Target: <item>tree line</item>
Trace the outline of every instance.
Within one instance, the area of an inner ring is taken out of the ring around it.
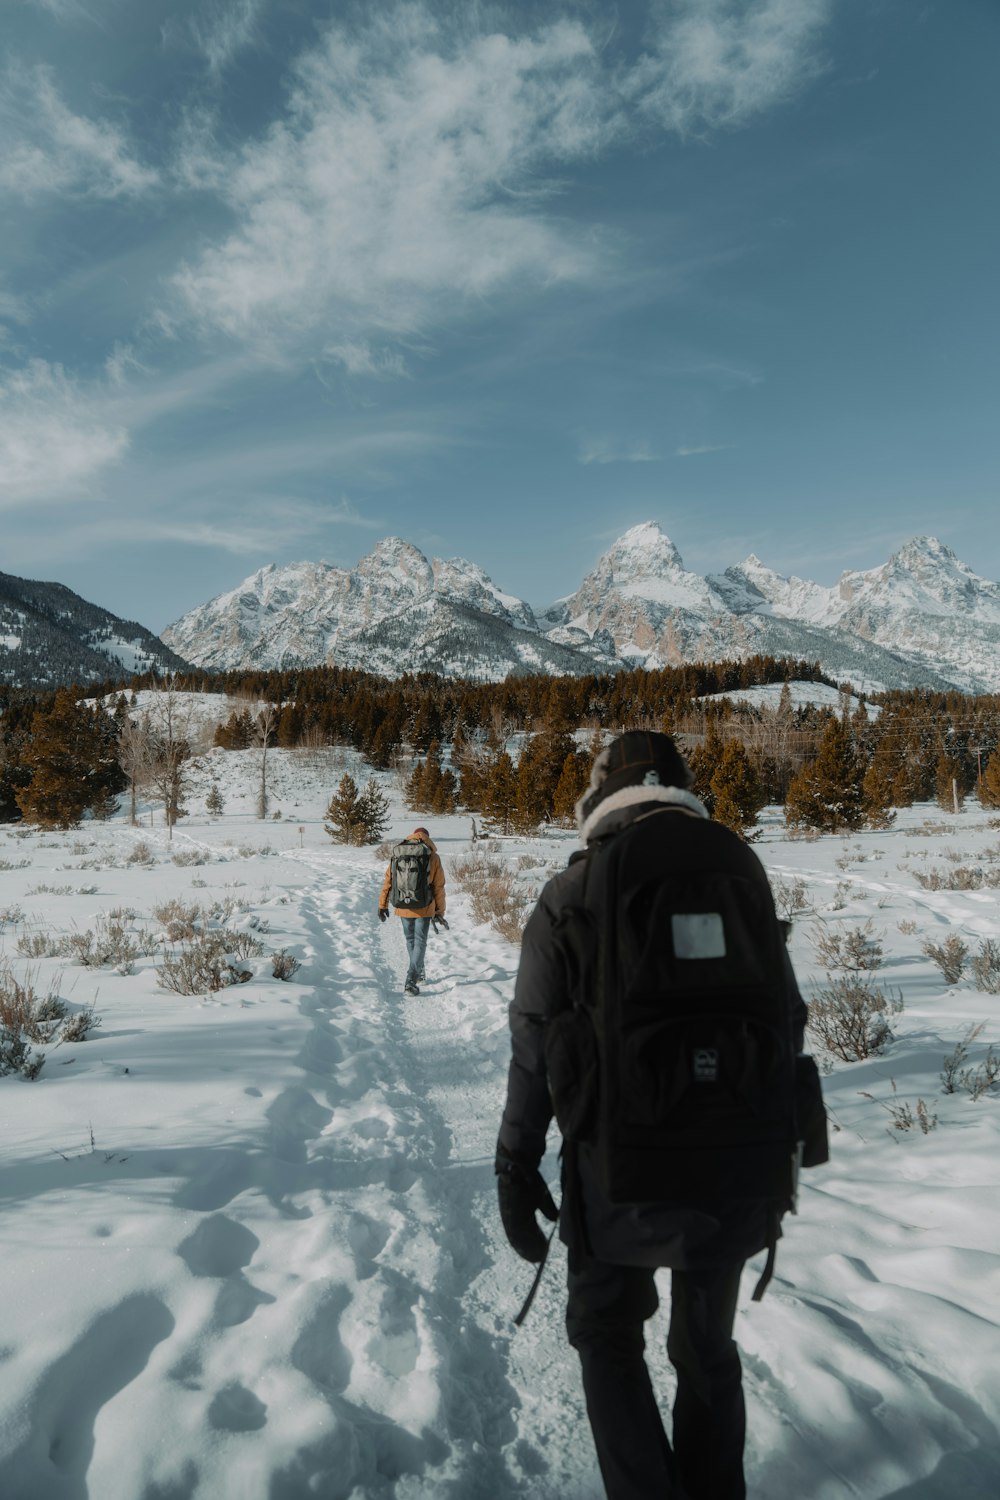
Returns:
[[[698,663],[676,668],[581,677],[516,677],[497,683],[444,679],[425,673],[389,680],[355,670],[326,667],[293,671],[140,677],[105,698],[103,709],[82,699],[93,687],[38,693],[0,686],[0,819],[69,827],[86,814],[104,816],[124,791],[134,816],[138,793],[152,793],[162,804],[169,827],[183,814],[184,768],[194,751],[180,693],[227,694],[239,703],[215,732],[215,745],[257,751],[258,815],[266,814],[268,750],[350,744],[376,769],[396,768],[404,778],[407,803],[415,812],[441,814],[463,809],[499,831],[528,831],[547,821],[567,823],[587,786],[593,759],[610,734],[627,727],[675,733],[693,768],[695,791],[720,821],[749,834],[763,806],[781,803],[790,826],[842,830],[890,821],[895,808],[933,799],[953,810],[974,792],[986,806],[1000,806],[1000,697],[912,690],[882,693],[862,703],[842,689],[836,706],[793,705],[790,680],[830,683],[816,665],[761,656],[739,663]],[[725,695],[781,683],[777,702],[739,700]],[[135,693],[154,687],[142,712]]]

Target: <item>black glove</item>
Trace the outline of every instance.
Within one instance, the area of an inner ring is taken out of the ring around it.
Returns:
[[[378,915],[380,922],[385,922],[388,918],[388,910],[385,908],[379,908]]]
[[[449,925],[443,915],[435,915],[432,919],[432,923],[436,932],[440,929],[449,930]]]
[[[521,1258],[537,1265],[545,1256],[547,1240],[536,1220],[536,1213],[540,1212],[551,1222],[556,1222],[558,1211],[549,1190],[537,1167],[530,1167],[499,1145],[497,1149],[495,1168],[497,1179],[499,1208],[504,1232],[511,1246]]]

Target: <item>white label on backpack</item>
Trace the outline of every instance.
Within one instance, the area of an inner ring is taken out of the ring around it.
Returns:
[[[714,1048],[695,1048],[692,1057],[693,1074],[696,1082],[717,1082],[719,1070],[718,1050]]]
[[[726,957],[725,934],[723,920],[720,913],[674,913],[671,919],[674,956],[679,959],[705,959]]]

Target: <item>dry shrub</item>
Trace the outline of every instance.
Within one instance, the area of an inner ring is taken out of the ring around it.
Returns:
[[[285,982],[291,979],[301,966],[300,961],[293,955],[283,949],[272,954],[272,976]]]
[[[922,944],[921,951],[936,964],[949,986],[958,983],[962,976],[968,955],[968,945],[956,934],[950,934],[941,945],[928,940]]]
[[[1000,943],[992,939],[984,939],[978,952],[971,960],[970,967],[978,989],[993,994],[1000,994]]]
[[[514,872],[500,860],[486,854],[477,853],[454,862],[452,868],[453,877],[469,894],[474,921],[490,924],[507,941],[519,944],[527,920],[529,901]]]
[[[890,1101],[880,1100],[870,1093],[862,1091],[861,1096],[878,1104],[890,1114],[895,1131],[907,1132],[917,1125],[922,1134],[926,1135],[938,1125],[938,1115],[931,1112],[923,1098],[918,1098],[914,1110],[907,1101],[897,1097],[897,1086],[894,1079],[890,1079],[893,1097]]]
[[[909,919],[903,919],[896,924],[899,932],[904,935],[912,935],[916,933],[918,929],[918,925],[915,920]]]
[[[180,850],[173,854],[172,861],[175,865],[183,867],[204,865],[210,862],[210,856],[204,851],[193,849]]]
[[[127,856],[126,863],[130,865],[137,865],[150,866],[155,862],[152,851],[147,843],[139,840],[133,847]]]
[[[945,870],[935,867],[923,872],[913,871],[914,877],[925,890],[950,890],[961,891],[1000,887],[1000,870],[983,871],[980,867],[964,866],[957,866],[951,870]]]
[[[780,876],[771,876],[770,883],[776,911],[779,917],[786,921],[790,922],[810,909],[809,890],[806,881],[800,878],[786,880]]]
[[[33,1081],[39,1076],[45,1060],[45,1053],[33,1052],[20,1034],[0,1026],[0,1077],[11,1075],[18,1075],[29,1081]]]
[[[187,903],[178,898],[173,898],[152,908],[152,916],[165,927],[168,939],[172,942],[188,940],[195,936],[205,916],[204,910],[197,902]]]
[[[870,918],[863,926],[851,928],[843,932],[819,931],[813,938],[814,948],[818,959],[827,969],[851,972],[873,972],[882,966],[884,954],[880,936],[874,933]]]
[[[263,952],[263,945],[251,934],[218,929],[197,933],[177,950],[166,955],[157,967],[158,981],[161,987],[182,995],[194,995],[216,992],[233,984],[247,982],[253,973],[246,965],[246,960]]]
[[[55,937],[46,933],[37,932],[19,934],[16,945],[19,955],[29,958],[68,958],[73,956],[74,952],[71,940],[68,936]]]
[[[156,939],[145,929],[134,935],[128,931],[126,923],[108,912],[98,914],[93,928],[81,933],[71,934],[68,940],[70,955],[85,967],[102,967],[112,964],[122,975],[133,974],[136,958],[156,951]]]
[[[881,1054],[894,1036],[889,1017],[903,1011],[902,993],[883,987],[873,980],[855,975],[829,979],[828,985],[817,989],[809,1005],[809,1028],[826,1049],[841,1060],[852,1062]]]
[[[966,1066],[970,1045],[981,1035],[985,1022],[970,1026],[964,1038],[958,1042],[952,1052],[943,1060],[941,1079],[943,1091],[947,1094],[953,1094],[960,1088],[968,1092],[973,1100],[978,1100],[1000,1082],[1000,1058],[993,1051],[992,1043],[988,1048],[986,1057],[973,1067]]]

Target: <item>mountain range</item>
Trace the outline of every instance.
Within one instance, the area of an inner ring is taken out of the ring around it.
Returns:
[[[36,687],[195,666],[206,670],[281,669],[329,663],[394,676],[418,670],[491,681],[523,673],[582,674],[765,654],[817,662],[830,678],[867,690],[914,687],[1000,692],[1000,585],[978,576],[936,537],[915,537],[875,569],[845,572],[832,587],[779,574],[753,555],[722,573],[702,576],[686,569],[675,544],[652,521],[632,528],[614,542],[573,594],[538,608],[498,587],[480,567],[464,559],[429,559],[409,541],[384,537],[353,569],[314,562],[265,566],[242,584],[187,613],[157,637],[136,622],[122,620],[64,587],[0,574],[0,680]]]
[[[1000,585],[978,576],[934,537],[914,537],[878,568],[844,573],[833,587],[781,575],[752,555],[723,573],[703,577],[686,569],[674,543],[651,521],[618,537],[574,593],[539,609],[497,587],[479,565],[461,559],[429,560],[413,544],[395,537],[384,538],[352,569],[308,562],[263,568],[239,586],[186,614],[162,633],[172,652],[201,667],[216,670],[330,664],[357,667],[392,677],[419,670],[498,681],[511,672],[587,673],[639,666],[653,668],[695,660],[741,659],[759,653],[817,661],[835,681],[849,680],[864,691],[903,687],[956,688],[973,692],[1000,692]]]
[[[125,620],[86,600],[59,583],[33,581],[0,573],[0,681],[26,687],[52,687],[75,682],[93,682],[145,673],[152,669],[161,673],[180,670],[187,665],[162,640],[140,624]]]

